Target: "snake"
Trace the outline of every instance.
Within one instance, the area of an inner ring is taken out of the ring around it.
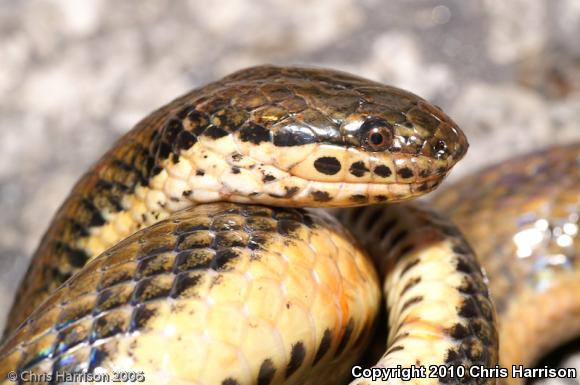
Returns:
[[[499,363],[534,363],[540,353],[578,334],[579,304],[572,289],[577,286],[579,144],[555,149],[494,167],[443,191],[430,202],[403,202],[435,190],[466,152],[469,144],[461,129],[438,107],[409,92],[332,69],[266,66],[244,69],[189,92],[148,115],[121,139],[79,180],[49,226],[20,285],[8,318],[0,353],[0,378],[6,383],[59,383],[59,373],[85,375],[83,382],[103,383],[85,376],[113,375],[109,381],[161,384],[340,384],[350,381],[360,385],[411,382],[415,384],[496,383],[498,377],[474,375],[471,369],[497,368]],[[436,371],[404,379],[403,369]],[[366,366],[378,379],[355,374]],[[529,315],[550,305],[543,318]],[[508,377],[501,381],[521,383],[521,379]],[[510,250],[512,237],[518,249]]]

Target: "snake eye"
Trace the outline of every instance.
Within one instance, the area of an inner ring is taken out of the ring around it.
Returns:
[[[389,123],[382,119],[374,118],[369,118],[360,126],[361,144],[367,151],[381,151],[391,147],[393,140],[393,136],[392,127]]]

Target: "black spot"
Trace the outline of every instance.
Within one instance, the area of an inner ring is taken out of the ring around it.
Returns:
[[[262,362],[258,375],[257,385],[270,385],[272,381],[275,374],[276,370],[271,359],[267,359]]]
[[[184,197],[188,197],[192,194],[192,190],[184,190],[182,194]]]
[[[141,304],[134,308],[131,318],[129,331],[131,332],[142,329],[146,324],[148,320],[156,314],[156,310],[148,308],[147,305]]]
[[[83,250],[74,248],[69,248],[71,247],[66,246],[65,251],[67,255],[67,259],[72,266],[74,267],[78,267],[79,268],[84,266],[88,260],[89,258],[88,254]]]
[[[196,172],[196,176],[203,176],[205,175],[205,171],[200,169],[197,169]]]
[[[249,142],[254,144],[258,144],[262,142],[269,142],[271,139],[271,135],[270,131],[266,128],[262,126],[253,123],[249,123],[251,124],[245,126],[240,129],[240,139],[245,142]]]
[[[416,296],[411,298],[404,303],[401,308],[401,312],[409,307],[414,304],[421,302],[423,299],[423,297],[421,296]]]
[[[203,131],[203,135],[214,139],[218,139],[226,136],[230,134],[227,131],[220,127],[212,125]]]
[[[416,285],[421,281],[421,277],[419,276],[420,277],[415,277],[409,280],[402,290],[400,294],[400,296],[401,296],[410,289]]]
[[[459,323],[457,323],[450,329],[449,334],[452,338],[457,339],[462,339],[468,336],[469,332],[467,328],[463,325]]]
[[[355,176],[358,177],[362,177],[365,173],[369,171],[369,170],[362,161],[358,161],[354,163],[353,163],[349,169],[350,173]]]
[[[262,179],[264,183],[270,182],[276,180],[276,179],[273,175],[267,174],[265,174]]]
[[[157,149],[157,155],[160,159],[164,159],[168,158],[171,153],[171,149],[172,149],[170,144],[166,142],[160,142],[160,143]]]
[[[236,380],[230,377],[231,378],[228,378],[223,381],[222,380],[222,385],[239,385],[239,382]]]
[[[191,105],[187,105],[187,106],[181,109],[176,115],[179,119],[185,119],[189,113],[193,112],[193,111],[195,107]]]
[[[379,165],[374,168],[374,173],[379,176],[384,178],[389,177],[392,173],[391,169],[387,166],[383,165]]]
[[[388,200],[388,197],[384,195],[377,195],[375,198],[377,202],[384,202]]]
[[[239,257],[238,253],[232,249],[224,249],[226,250],[221,250],[217,252],[213,261],[212,262],[211,267],[217,271],[221,271],[228,270],[228,264],[232,261]]]
[[[470,318],[477,316],[478,312],[477,307],[473,299],[471,298],[468,298],[464,299],[463,303],[459,311],[459,315],[463,317]]]
[[[353,202],[359,203],[363,203],[368,201],[368,196],[363,194],[355,194],[350,197],[350,200]]]
[[[329,175],[334,175],[338,173],[341,169],[341,165],[339,161],[334,157],[320,157],[314,162],[314,166],[316,170],[324,174]]]
[[[404,347],[400,345],[395,345],[388,349],[385,355],[388,355],[394,352],[404,350]]]
[[[300,130],[290,131],[284,130],[274,135],[273,141],[274,145],[281,147],[298,146],[317,142],[316,141],[316,137],[309,129],[308,131]]]
[[[446,360],[445,358],[446,363],[453,362],[455,362],[460,359],[460,357],[458,353],[454,350],[453,349],[449,349],[447,352]]]
[[[115,335],[124,331],[123,326],[124,320],[117,315],[110,313],[108,313],[98,318],[93,322],[90,334],[89,342],[92,343],[100,339],[106,338]]]
[[[285,377],[288,378],[301,366],[305,357],[305,350],[303,342],[299,341],[292,346],[291,355],[286,370]]]
[[[410,168],[406,167],[405,167],[397,171],[399,176],[400,176],[403,178],[409,178],[413,177],[414,173],[413,172]]]
[[[406,264],[405,266],[401,271],[400,276],[402,276],[409,270],[420,262],[419,258],[415,258]]]
[[[347,345],[351,336],[354,326],[354,321],[351,317],[348,322],[346,326],[346,328],[339,344],[335,353],[335,357],[338,357],[343,351]]]
[[[478,289],[471,279],[467,277],[464,277],[461,284],[458,288],[460,292],[465,294],[472,295],[476,293]]]
[[[282,235],[286,236],[290,235],[298,229],[300,228],[300,223],[296,221],[283,219],[283,220],[278,221],[277,226],[277,231]]]
[[[237,166],[232,166],[231,168],[231,172],[234,174],[240,174],[240,172],[241,172],[239,167]]]
[[[286,198],[290,198],[296,194],[299,190],[299,188],[295,186],[291,187],[285,186],[285,190],[286,192],[284,197]]]
[[[172,142],[176,139],[178,134],[184,129],[181,121],[176,119],[171,119],[168,123],[163,133],[163,139],[168,142]]]
[[[134,305],[152,300],[158,298],[166,297],[169,294],[170,288],[164,288],[157,285],[150,278],[141,280],[136,286],[133,293],[133,297],[131,303]]]
[[[88,198],[83,198],[81,203],[86,210],[90,212],[91,216],[89,223],[89,227],[98,227],[104,225],[106,222],[99,210],[94,204],[94,203],[87,199]]]
[[[331,200],[332,199],[329,193],[324,191],[320,191],[316,190],[311,193],[312,197],[313,197],[314,201],[321,202],[327,202]]]
[[[327,353],[331,346],[332,338],[332,334],[331,330],[327,328],[324,332],[323,336],[320,343],[319,347],[313,362],[313,365],[317,365],[315,364]]]
[[[187,131],[183,131],[179,133],[176,143],[178,148],[181,149],[186,150],[190,148],[197,142],[197,137],[191,133]]]
[[[172,287],[170,295],[173,298],[177,298],[185,291],[190,288],[194,287],[201,282],[201,275],[197,274],[192,276],[188,274],[179,274],[176,278]]]
[[[471,274],[473,271],[473,267],[466,261],[461,258],[459,258],[457,262],[456,269],[456,270],[467,274]]]

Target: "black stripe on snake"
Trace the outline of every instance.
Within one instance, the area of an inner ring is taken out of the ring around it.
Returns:
[[[542,351],[577,334],[578,302],[573,295],[578,275],[576,258],[578,239],[572,229],[578,223],[578,145],[561,148],[513,162],[512,173],[499,166],[440,194],[432,203],[458,223],[461,230],[424,203],[397,203],[433,191],[468,149],[466,136],[439,108],[409,92],[333,70],[264,66],[245,69],[180,97],[142,120],[87,172],[61,207],[37,250],[16,297],[0,351],[0,377],[12,371],[33,373],[143,371],[147,384],[338,384],[348,382],[352,368],[372,342],[367,361],[379,345],[381,352],[372,364],[377,368],[441,365],[445,367],[490,367],[512,363],[533,364]],[[437,378],[413,378],[412,383],[496,383],[496,378],[446,373]],[[553,299],[556,293],[567,300],[544,319],[513,321]],[[549,326],[554,332],[533,350],[527,322],[537,334]],[[382,281],[389,325],[378,324]],[[557,170],[568,182],[529,176]],[[544,230],[541,241],[525,246],[526,234]],[[359,378],[352,384],[401,383],[399,378],[375,381]],[[356,207],[338,211],[339,219],[313,208]],[[517,251],[503,244],[520,233]],[[555,264],[555,246],[566,249]],[[482,262],[490,275],[492,300]],[[389,335],[386,342],[377,337],[380,330]],[[521,222],[523,214],[536,221]],[[533,268],[520,268],[521,259]]]

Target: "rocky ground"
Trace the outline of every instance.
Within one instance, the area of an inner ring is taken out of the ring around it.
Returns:
[[[48,221],[77,178],[117,138],[145,114],[183,92],[242,67],[263,63],[302,64],[334,67],[406,88],[442,106],[464,129],[471,141],[470,153],[451,177],[457,178],[484,165],[534,148],[580,139],[580,44],[580,3],[576,0],[387,1],[377,0],[347,0],[289,1],[195,0],[178,2],[91,0],[0,0],[0,213],[0,317],[7,309],[14,289]]]

